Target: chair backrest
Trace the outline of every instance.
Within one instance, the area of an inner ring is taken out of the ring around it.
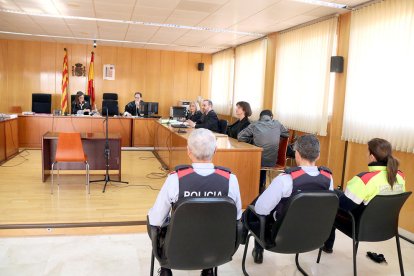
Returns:
[[[225,134],[227,133],[228,121],[226,120],[221,119],[220,121],[219,119],[219,131],[221,134]]]
[[[58,162],[82,162],[86,161],[81,139],[80,133],[59,133],[57,146],[55,160]]]
[[[51,113],[51,94],[37,93],[33,93],[32,96],[32,112],[39,113]]]
[[[412,192],[406,192],[401,194],[389,195],[378,195],[373,198],[365,208],[358,221],[356,226],[357,238],[360,241],[383,241],[391,238],[398,234],[398,222],[400,210]]]
[[[108,110],[108,115],[110,116],[119,115],[119,110],[118,101],[114,100],[103,100],[102,103],[102,115],[105,116]]]
[[[278,156],[276,167],[286,167],[286,156],[289,139],[288,137],[280,137],[279,143]]]
[[[175,205],[165,239],[165,245],[164,250],[169,268],[176,269],[191,270],[215,267],[230,261],[235,250],[236,238],[236,225],[237,211],[234,201],[230,198],[185,198],[179,201]]]
[[[103,100],[112,100],[117,101],[118,99],[118,94],[116,93],[103,93]]]
[[[334,192],[330,191],[320,191],[316,192],[302,192],[292,197],[289,203],[286,213],[282,219],[278,220],[273,229],[273,239],[275,242],[275,247],[268,249],[271,251],[290,254],[297,253],[307,252],[321,247],[328,237],[331,231],[337,211],[339,203],[338,198]]]

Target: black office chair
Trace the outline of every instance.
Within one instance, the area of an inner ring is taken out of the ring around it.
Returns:
[[[73,103],[75,102],[76,96],[77,95],[70,95],[70,110],[73,110]],[[86,102],[87,102],[92,106],[91,100],[91,96],[87,95],[84,95],[85,101]]]
[[[358,217],[349,211],[339,210],[334,223],[335,227],[349,237],[353,239],[353,274],[357,276],[357,269],[356,258],[358,247],[360,241],[375,242],[384,241],[395,237],[396,239],[400,270],[401,275],[404,275],[403,263],[402,258],[399,239],[398,226],[399,214],[402,207],[412,192],[406,192],[401,194],[391,195],[378,195],[373,198]],[[321,254],[321,248],[319,251],[317,262],[319,263]]]
[[[119,110],[118,101],[112,100],[103,100],[102,103],[102,114],[104,117],[107,113],[108,110],[108,116],[120,115],[119,114]]]
[[[32,96],[32,112],[39,113],[46,113],[50,114],[51,112],[51,94],[35,93],[33,93]]]
[[[224,134],[226,134],[227,133],[228,121],[226,120],[219,120],[219,133]]]
[[[174,206],[170,222],[165,232],[157,227],[150,226],[148,221],[148,232],[152,241],[151,270],[150,275],[152,276],[154,271],[154,255],[162,267],[181,270],[194,270],[211,268],[215,268],[215,274],[217,274],[217,267],[232,260],[233,255],[237,249],[240,242],[242,228],[242,224],[236,220],[237,210],[234,201],[230,198],[194,198],[188,197],[178,201]]]
[[[339,201],[335,193],[331,191],[318,191],[316,192],[302,192],[292,197],[287,208],[284,216],[273,224],[272,229],[266,229],[266,216],[262,216],[255,213],[254,206],[250,205],[246,211],[243,219],[245,226],[250,232],[247,238],[242,263],[242,267],[244,275],[248,275],[245,266],[246,256],[250,237],[253,236],[260,244],[266,250],[278,253],[291,254],[296,254],[295,260],[297,268],[303,275],[307,275],[305,271],[300,267],[298,259],[299,253],[302,253],[318,249],[322,246],[330,234],[338,207]],[[251,229],[252,222],[251,217],[258,221],[259,229]]]
[[[118,94],[116,93],[103,93],[103,100],[112,100],[117,101],[118,99]]]

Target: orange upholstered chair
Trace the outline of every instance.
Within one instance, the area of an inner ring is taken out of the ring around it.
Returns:
[[[53,194],[54,176],[54,169],[55,165],[59,165],[58,162],[80,162],[85,163],[86,175],[86,184],[88,188],[88,193],[90,193],[89,176],[89,165],[87,161],[87,157],[84,152],[81,139],[80,133],[59,133],[58,142],[56,152],[55,161],[52,165],[52,173],[51,194]],[[58,169],[58,178],[59,176],[59,167]],[[58,184],[59,186],[59,179]]]

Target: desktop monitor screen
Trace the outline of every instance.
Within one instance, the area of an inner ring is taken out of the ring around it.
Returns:
[[[153,114],[158,114],[158,102],[141,102],[140,105],[140,112],[145,116],[150,116]]]
[[[172,108],[172,117],[175,118],[185,118],[187,114],[187,109],[188,108],[179,106],[175,106],[173,107]]]

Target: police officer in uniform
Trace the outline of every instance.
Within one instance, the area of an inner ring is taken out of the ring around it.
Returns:
[[[237,208],[237,221],[242,217],[240,192],[237,177],[227,169],[219,167],[215,167],[212,162],[213,156],[216,150],[216,139],[214,135],[210,130],[201,128],[193,130],[188,138],[187,153],[192,162],[192,166],[178,166],[174,172],[170,173],[158,195],[154,205],[149,211],[148,217],[150,225],[160,227],[168,220],[171,206],[181,198],[188,197],[204,197],[227,196],[233,199]],[[160,275],[172,275],[171,269],[161,267],[160,271]],[[213,269],[204,269],[201,275],[213,275]]]
[[[330,169],[322,167],[317,167],[315,164],[320,155],[320,146],[318,138],[314,135],[303,135],[297,139],[295,146],[295,155],[298,166],[285,170],[285,173],[276,177],[269,186],[257,199],[254,205],[256,213],[260,215],[264,215],[268,216],[266,219],[267,224],[266,229],[270,229],[274,222],[284,214],[287,203],[290,197],[302,191],[333,190],[333,181]],[[263,263],[263,249],[259,243],[255,242],[255,247],[252,253],[255,263]],[[258,225],[249,222],[249,218],[244,217],[245,223],[248,223],[252,230],[258,230]]]

